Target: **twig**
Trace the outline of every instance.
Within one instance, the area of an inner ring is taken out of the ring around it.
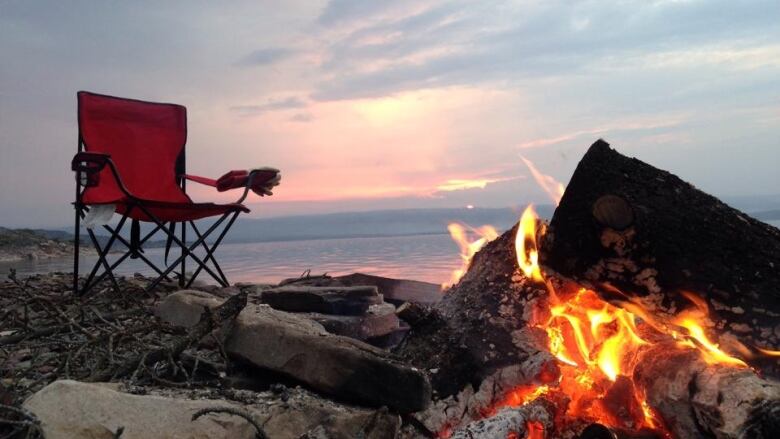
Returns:
[[[212,407],[202,409],[194,413],[191,420],[194,421],[206,414],[219,413],[223,413],[241,417],[251,424],[256,430],[256,439],[269,439],[257,421],[253,417],[251,414],[243,410],[229,407]]]
[[[125,376],[132,373],[139,368],[139,364],[154,364],[169,357],[176,358],[187,348],[197,342],[227,321],[233,319],[247,304],[247,293],[241,293],[231,297],[212,312],[206,308],[199,321],[186,335],[175,339],[167,345],[140,355],[135,355],[117,368],[111,367],[92,375],[87,381],[95,382],[108,380]]]

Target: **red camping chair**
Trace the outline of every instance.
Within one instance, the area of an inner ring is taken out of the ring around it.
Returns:
[[[180,287],[189,287],[201,271],[205,271],[222,286],[229,286],[228,281],[214,256],[215,251],[240,213],[250,211],[242,204],[251,190],[261,196],[271,195],[270,189],[278,184],[281,176],[276,169],[265,168],[246,171],[231,171],[217,180],[185,174],[186,108],[180,105],[146,102],[101,95],[82,91],[77,93],[79,131],[78,152],[73,159],[72,168],[76,175],[74,282],[74,294],[84,294],[108,276],[115,289],[120,289],[112,271],[129,257],[142,260],[157,273],[157,277],[146,289],[151,290],[162,281],[177,277]],[[87,232],[98,253],[98,260],[79,290],[79,257],[80,223],[92,206],[112,205],[121,218],[116,226],[102,225],[111,235],[103,247],[90,227]],[[243,187],[243,194],[234,204],[194,203],[185,192],[186,179],[217,188],[219,192]],[[143,254],[142,245],[160,230],[167,236],[166,267],[159,268]],[[110,265],[106,256],[118,240],[128,250]],[[196,225],[195,219],[218,217],[202,234]],[[181,255],[171,263],[167,264],[168,253],[172,244],[180,248]],[[185,275],[186,259],[194,261],[198,267],[188,280]],[[187,223],[198,238],[188,246],[186,239]],[[152,230],[141,237],[140,222],[152,223]],[[120,234],[128,219],[131,223],[129,240]],[[210,245],[206,239],[224,223],[222,230]],[[199,257],[192,252],[201,246],[205,251],[205,257]],[[176,234],[176,223],[180,224],[180,238]]]

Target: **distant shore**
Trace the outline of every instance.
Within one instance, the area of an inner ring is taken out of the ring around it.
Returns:
[[[13,262],[27,260],[35,260],[59,258],[73,255],[73,244],[72,240],[52,238],[39,231],[28,229],[9,229],[0,227],[0,262]],[[86,249],[83,251],[90,251]]]

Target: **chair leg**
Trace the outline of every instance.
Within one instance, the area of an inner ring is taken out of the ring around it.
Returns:
[[[137,256],[151,268],[156,271],[158,275],[162,274],[162,270],[161,270],[145,256],[139,252]],[[158,225],[153,230],[145,235],[139,242],[139,246],[142,247],[144,243],[156,233],[160,228]],[[120,235],[117,234],[117,240],[119,241],[129,249],[131,249],[130,243]],[[115,232],[110,226],[104,225],[103,228],[113,235]],[[118,264],[115,262],[112,266],[114,269]],[[126,258],[122,257],[121,260],[123,260]]]
[[[186,278],[186,269],[185,264],[186,260],[186,256],[184,252],[184,248],[182,246],[182,254],[180,271],[181,273],[179,277],[179,287],[184,289]],[[187,225],[186,221],[181,221],[181,239],[182,243],[186,246],[186,231]]]
[[[217,261],[213,256],[213,250],[211,250],[204,239],[202,243],[202,247],[206,250],[207,254],[206,258],[204,258],[204,262],[207,262],[211,261],[224,283],[229,283],[223,271]],[[189,221],[192,227],[198,237],[202,237],[199,230],[193,221]],[[229,229],[232,224],[232,222],[226,226],[226,229]],[[197,276],[198,270],[193,276],[193,278]]]
[[[80,245],[80,232],[81,208],[76,202],[75,207],[75,217],[74,240],[74,251],[73,286],[73,295],[77,296],[79,292],[78,282],[79,280],[79,267]]]
[[[196,248],[229,216],[230,212],[226,213],[209,228],[202,238],[197,239],[191,246],[185,246],[182,241],[173,235],[169,235],[174,242],[182,248],[182,255],[176,260],[168,266],[161,276],[156,279],[147,287],[147,291],[154,289],[159,284],[163,277],[172,272],[184,257],[191,257],[193,261],[205,270],[216,280],[223,286],[230,286],[223,282],[213,270],[212,270],[196,255],[191,251]],[[146,209],[141,205],[137,206],[151,219],[157,224],[161,225],[160,221]],[[234,217],[238,215],[238,212],[235,212]],[[165,233],[166,231],[163,227]]]

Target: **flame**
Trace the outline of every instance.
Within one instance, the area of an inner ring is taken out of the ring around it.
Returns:
[[[538,396],[553,391],[561,391],[571,399],[567,414],[576,417],[595,421],[611,427],[640,429],[645,428],[659,429],[661,423],[650,407],[641,391],[635,388],[631,379],[641,348],[651,343],[639,335],[638,318],[650,328],[678,339],[682,348],[698,349],[703,359],[708,362],[742,367],[747,366],[743,361],[727,354],[708,338],[704,329],[708,322],[706,302],[693,294],[683,293],[695,306],[681,313],[668,324],[661,319],[654,318],[639,302],[633,302],[619,290],[611,291],[619,297],[626,297],[626,307],[619,307],[605,301],[593,290],[579,287],[558,291],[544,278],[539,262],[537,235],[545,233],[544,227],[538,227],[538,217],[530,205],[520,219],[515,239],[518,267],[530,278],[545,285],[549,292],[549,315],[539,314],[531,324],[545,330],[548,336],[548,350],[560,361],[561,377],[556,390],[543,386],[538,393],[522,390],[519,395],[509,394],[514,403],[525,403]],[[624,410],[631,415],[616,416],[613,412],[616,397],[620,406],[632,407]]]
[[[557,207],[564,193],[565,189],[563,184],[552,177],[544,174],[539,171],[531,161],[522,156],[521,158],[531,173],[534,179],[550,198]]]
[[[767,356],[774,357],[780,357],[780,351],[765,349],[760,348],[756,348],[758,351]]]
[[[550,387],[547,385],[541,385],[539,386],[524,386],[518,387],[509,392],[504,398],[505,399],[494,406],[494,410],[504,407],[518,407],[526,404],[546,394],[550,391]]]
[[[449,282],[441,285],[443,289],[455,284],[462,278],[468,268],[472,258],[484,245],[498,237],[498,232],[492,225],[484,225],[478,228],[474,228],[457,223],[449,223],[448,228],[450,235],[459,247],[462,260],[461,267],[452,272]],[[471,235],[476,235],[478,239],[472,239]]]
[[[694,309],[684,311],[676,318],[675,323],[683,328],[687,329],[689,336],[696,341],[701,348],[703,359],[710,364],[729,364],[734,366],[747,367],[745,362],[722,351],[717,344],[709,340],[702,325],[702,322],[711,325],[708,315],[709,309],[706,302],[702,299],[694,294],[689,292],[681,292],[687,298],[695,305]]]
[[[526,276],[536,281],[543,281],[538,262],[539,255],[536,243],[536,221],[537,215],[533,208],[533,205],[529,205],[523,213],[519,222],[517,236],[516,234],[515,245],[518,265],[522,269]]]

